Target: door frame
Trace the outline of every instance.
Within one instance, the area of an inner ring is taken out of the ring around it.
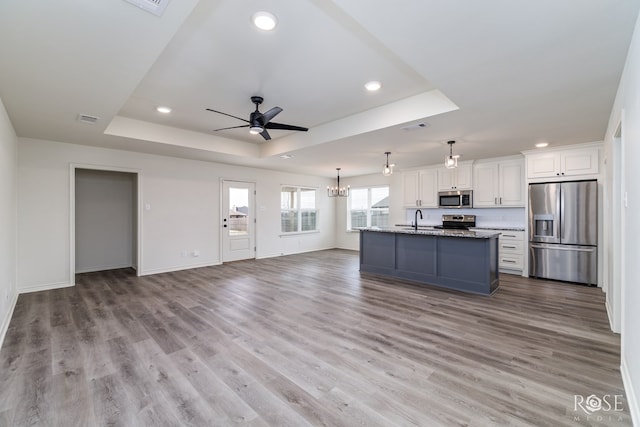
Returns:
[[[223,233],[224,233],[222,223],[225,216],[225,211],[224,200],[225,196],[224,191],[224,186],[225,182],[232,182],[248,184],[252,184],[254,187],[254,194],[249,196],[253,203],[253,208],[254,226],[252,227],[254,247],[255,247],[253,260],[257,258],[257,208],[256,204],[257,194],[257,182],[254,180],[247,180],[232,178],[220,178],[220,193],[219,202],[220,208],[219,224],[220,236],[219,242],[220,258],[220,263],[231,262],[233,261],[225,261],[224,256],[224,247],[225,241]]]
[[[134,174],[136,178],[136,196],[134,201],[136,208],[136,218],[134,218],[136,225],[136,259],[137,263],[136,276],[141,276],[143,269],[142,255],[143,251],[142,244],[142,222],[141,218],[142,212],[141,199],[142,189],[140,175],[141,177],[140,169],[127,168],[104,165],[74,163],[70,163],[69,183],[70,193],[70,197],[69,202],[70,206],[69,217],[69,225],[70,235],[69,246],[70,250],[69,255],[69,282],[71,286],[75,286],[75,270],[76,258],[75,235],[76,235],[75,224],[76,193],[75,189],[76,175],[76,170],[81,169],[129,173]]]

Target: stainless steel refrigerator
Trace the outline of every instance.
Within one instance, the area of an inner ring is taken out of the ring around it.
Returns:
[[[545,278],[592,285],[597,285],[597,180],[529,184],[529,275],[533,277]]]

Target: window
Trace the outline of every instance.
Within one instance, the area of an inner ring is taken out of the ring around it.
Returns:
[[[351,189],[349,198],[348,207],[347,229],[350,230],[355,228],[376,226],[379,227],[384,227],[388,226],[389,218],[389,186],[378,187]]]
[[[281,190],[281,229],[282,233],[288,233],[309,232],[318,230],[317,217],[318,211],[316,207],[316,189],[290,186],[283,186]]]

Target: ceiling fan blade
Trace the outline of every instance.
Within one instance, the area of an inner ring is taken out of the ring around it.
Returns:
[[[265,140],[271,140],[271,138],[269,134],[265,128],[260,134]]]
[[[284,124],[270,122],[265,125],[265,128],[270,129],[288,130],[299,131],[308,131],[308,128],[304,127],[296,126],[292,125]]]
[[[224,115],[240,120],[248,123],[249,121],[243,118],[238,117],[230,114],[215,110],[207,108],[206,110],[209,111]]]
[[[278,114],[283,111],[282,108],[278,107],[274,107],[264,113],[262,113],[262,115],[261,119],[263,124],[266,124]]]
[[[217,131],[230,129],[243,128],[249,127],[249,125],[242,125],[238,126],[228,127],[223,128],[215,129],[212,131]]]

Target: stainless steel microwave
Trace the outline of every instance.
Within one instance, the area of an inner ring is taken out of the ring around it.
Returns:
[[[438,204],[440,208],[473,208],[473,194],[472,190],[454,190],[452,191],[442,191],[438,193]]]

